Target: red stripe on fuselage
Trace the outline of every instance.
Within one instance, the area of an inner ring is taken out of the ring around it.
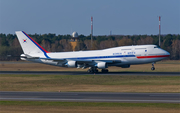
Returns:
[[[47,51],[35,41],[27,34],[23,31],[23,33],[25,33],[27,37],[28,35],[28,39],[29,37],[35,44],[36,42],[36,45],[40,47],[44,52],[49,53],[51,53]]]
[[[139,59],[148,58],[158,58],[165,57],[169,57],[171,55],[157,55],[153,56],[135,56]]]

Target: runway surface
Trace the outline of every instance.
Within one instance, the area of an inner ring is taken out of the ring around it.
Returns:
[[[79,71],[0,71],[0,74],[51,74],[66,75],[91,75],[95,73],[91,73]],[[148,75],[153,75],[168,76],[180,76],[180,72],[114,72],[104,73],[98,72],[100,73],[96,73],[94,74],[101,75],[143,75],[141,76]]]
[[[0,92],[0,98],[1,102],[3,100],[22,101],[59,101],[78,102],[121,102],[136,103],[134,102],[143,103],[180,103],[180,93],[107,93],[89,92]]]

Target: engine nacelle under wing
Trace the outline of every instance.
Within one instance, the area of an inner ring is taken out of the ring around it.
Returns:
[[[100,62],[98,63],[97,64],[97,68],[102,69],[108,68],[108,66],[106,62]]]
[[[65,65],[68,67],[73,68],[77,67],[77,62],[75,61],[68,61]]]

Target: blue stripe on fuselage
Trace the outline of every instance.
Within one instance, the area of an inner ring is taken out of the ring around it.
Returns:
[[[45,51],[44,54],[46,57],[46,58],[50,58]]]
[[[90,57],[86,57],[72,58],[67,58],[70,59],[95,59],[108,58],[116,58],[129,57],[135,57],[135,55],[118,55],[116,56],[104,56]]]
[[[64,59],[77,60],[84,60],[97,59],[103,59],[107,58],[105,59],[110,58],[118,58],[131,57],[137,57],[134,55],[118,55],[114,56],[101,56],[87,57],[83,57],[69,58],[61,58]],[[48,59],[51,60],[51,59],[52,58]],[[56,59],[56,58],[55,57],[55,59]],[[57,59],[58,61],[58,58]]]

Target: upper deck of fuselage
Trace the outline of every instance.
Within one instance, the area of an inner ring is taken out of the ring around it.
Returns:
[[[91,50],[77,51],[63,52],[50,52],[50,54],[54,54],[57,53],[55,54],[60,53],[73,53],[86,52],[102,52],[115,51],[113,50],[117,51],[115,50],[120,51],[123,49],[127,49],[138,48],[152,48],[157,47],[158,49],[158,46],[156,45],[133,45],[131,46],[122,46],[110,48],[99,50]]]
[[[157,46],[155,45],[135,45],[130,46],[123,46],[110,48],[101,50],[95,50],[81,51],[65,52],[53,52],[47,53],[49,57],[59,57],[63,58],[68,57],[79,57],[94,56],[100,56],[109,55],[113,55],[113,53],[122,52],[120,51],[126,50],[130,51],[137,48],[147,48],[145,49],[149,48],[153,48]]]

